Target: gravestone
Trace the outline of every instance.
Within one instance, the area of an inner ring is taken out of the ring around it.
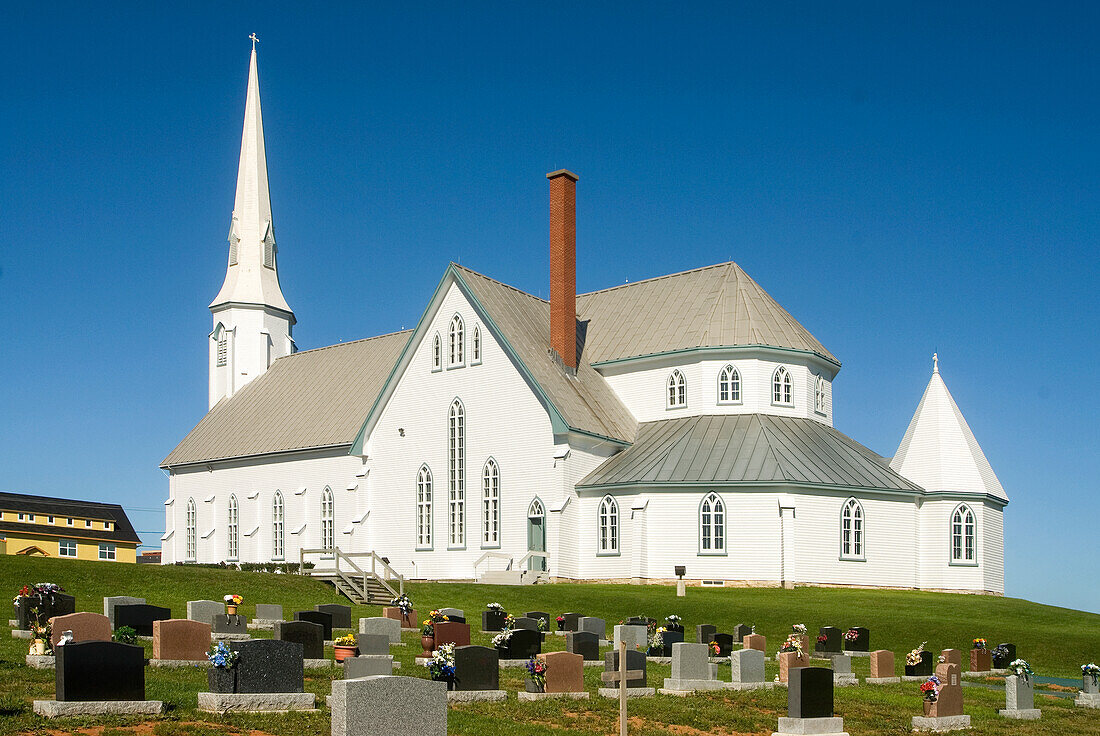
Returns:
[[[961,680],[961,667],[956,663],[942,663],[936,666],[936,674],[942,683],[936,702],[931,705],[929,716],[934,718],[963,715],[963,702]]]
[[[322,626],[325,640],[332,640],[332,615],[318,611],[299,611],[294,613],[294,620],[308,622],[318,624]]]
[[[672,651],[672,670],[671,677],[664,680],[664,691],[678,692],[723,689],[725,684],[716,679],[717,665],[710,664],[708,654],[709,644],[679,642],[674,645]]]
[[[525,613],[525,617],[531,618],[537,621],[540,619],[545,620],[546,631],[551,630],[551,617],[548,612],[540,611],[529,611]]]
[[[572,693],[585,691],[583,680],[583,659],[580,655],[559,651],[544,654],[540,654],[538,658],[545,662],[547,669],[545,674],[544,691],[548,693]]]
[[[621,642],[625,642],[627,649],[633,650],[640,646],[644,648],[648,642],[648,631],[646,626],[634,624],[621,624],[614,627],[614,646],[617,651]]]
[[[447,616],[448,620],[452,622],[465,623],[466,621],[465,615],[463,609],[451,608],[443,608],[439,610],[442,615]]]
[[[331,627],[337,629],[352,629],[352,610],[350,606],[335,604],[317,604],[314,609],[316,611],[329,614],[331,617]]]
[[[1014,675],[1005,678],[1006,694],[1006,706],[1005,710],[999,710],[999,714],[1006,717],[1023,720],[1035,720],[1041,717],[1041,711],[1035,708],[1034,699],[1034,687],[1030,678]]]
[[[731,653],[731,682],[737,684],[765,683],[765,661],[764,652],[756,649],[744,649]]]
[[[142,604],[146,603],[146,599],[129,596],[110,596],[103,599],[104,609],[104,613],[109,619],[112,629],[117,628],[114,614],[116,605],[125,605]]]
[[[417,609],[410,609],[408,613],[403,613],[399,607],[393,606],[382,608],[383,617],[390,618],[397,620],[402,628],[418,629],[419,621]]]
[[[627,688],[646,688],[646,658],[643,652],[626,649],[626,670],[631,671],[642,671],[642,677],[627,680]],[[604,659],[604,666],[605,672],[619,672],[619,651],[605,652]]]
[[[363,634],[361,633],[357,635],[357,644],[360,655],[389,655],[390,651],[390,641],[388,636],[383,634]]]
[[[733,639],[732,635],[724,633],[716,633],[711,641],[715,644],[718,645],[719,649],[717,656],[722,657],[729,657],[733,650]]]
[[[485,632],[499,632],[503,630],[506,622],[507,613],[503,611],[486,610],[482,612],[482,630]]]
[[[970,651],[970,671],[975,672],[988,672],[991,668],[991,654],[989,649],[985,648],[975,648]]]
[[[895,657],[893,652],[888,650],[877,650],[870,653],[869,661],[870,665],[870,672],[869,679],[874,680],[895,679]]]
[[[606,639],[606,620],[596,617],[588,617],[582,616],[578,621],[578,630],[596,634],[601,640]]]
[[[717,632],[716,626],[709,624],[700,624],[696,626],[696,642],[705,644],[710,643]]]
[[[388,656],[368,656],[346,657],[343,662],[344,680],[378,675],[391,675],[393,671],[393,657]]]
[[[27,630],[35,620],[34,610],[36,609],[43,624],[50,618],[75,613],[75,597],[64,593],[57,593],[46,596],[20,597],[14,603],[14,617],[16,621],[16,628],[20,630]]]
[[[514,629],[522,629],[534,631],[538,632],[538,623],[536,619],[528,617],[518,617],[514,619],[513,626]]]
[[[755,649],[762,652],[766,650],[766,636],[759,634],[751,634],[743,638],[743,647],[747,649]]]
[[[961,651],[956,649],[943,649],[940,655],[940,663],[955,664],[961,668],[962,662],[962,658]]]
[[[56,616],[50,619],[51,627],[50,648],[56,648],[63,633],[67,631],[72,631],[72,642],[95,641],[112,641],[112,631],[109,618],[104,615],[88,612],[79,612],[60,616]]]
[[[928,651],[921,651],[920,656],[921,660],[919,664],[915,665],[906,664],[904,670],[905,676],[910,677],[927,677],[933,675],[934,665],[934,661],[933,654]]]
[[[281,604],[256,604],[255,620],[274,621],[283,620],[283,609]]]
[[[826,641],[817,641],[815,647],[815,652],[826,653],[838,653],[841,651],[842,633],[837,627],[826,626],[819,629],[819,636],[826,636]]]
[[[302,650],[304,659],[324,659],[324,630],[322,625],[307,621],[276,621],[274,625],[274,639],[297,644]]]
[[[230,649],[239,653],[237,668],[237,693],[304,693],[304,652],[301,644],[294,641],[257,639],[257,640],[230,642]]]
[[[331,711],[331,736],[338,736],[447,736],[447,684],[420,678],[383,676],[372,676],[359,679],[337,680],[332,682]]]
[[[743,624],[737,624],[733,630],[733,638],[735,642],[743,643],[744,637],[753,634],[752,626]]]
[[[56,650],[56,670],[55,675],[56,701],[141,701],[145,699],[144,673],[144,647],[108,641],[89,641],[64,645]]]
[[[227,609],[223,602],[210,600],[199,600],[197,601],[188,601],[186,604],[187,618],[196,621],[204,623],[210,623],[213,616],[217,614],[225,615]]]
[[[206,661],[211,644],[211,625],[187,619],[172,619],[153,622],[153,658],[160,660],[195,661]]]
[[[673,644],[684,642],[684,633],[682,629],[680,630],[668,630],[662,634],[662,638],[663,642],[661,650],[660,656],[667,657],[673,656],[672,652]]]
[[[365,634],[382,634],[387,636],[391,644],[401,644],[401,625],[400,621],[386,617],[368,617],[359,619],[359,632]]]
[[[212,633],[216,635],[220,634],[241,637],[248,636],[247,621],[245,616],[238,614],[231,615],[223,613],[211,616],[209,624],[210,624]]]
[[[499,653],[494,649],[488,647],[464,645],[455,647],[455,690],[464,691],[499,690]]]
[[[793,670],[789,680],[788,703],[788,717],[805,719],[816,718],[833,718],[833,671],[827,668],[805,667]]]
[[[852,656],[843,653],[842,655],[831,657],[833,673],[834,673],[834,684],[840,686],[848,686],[858,684],[858,680],[852,671]]]
[[[1017,658],[1017,652],[1016,645],[1012,643],[1002,643],[992,651],[992,667],[996,669],[1006,669],[1010,663]],[[1003,654],[999,653],[999,649]]]
[[[507,642],[497,648],[500,660],[526,660],[538,654],[541,650],[542,637],[539,632],[526,629],[516,629],[512,633]]]
[[[562,613],[563,618],[562,627],[562,631],[571,632],[579,631],[579,619],[581,618],[581,614],[573,612]]]
[[[809,655],[805,652],[800,655],[797,651],[779,653],[779,663],[780,671],[779,675],[781,683],[788,683],[791,677],[791,672],[796,669],[810,667]]]
[[[852,627],[857,633],[857,637],[854,641],[848,640],[846,637],[844,643],[846,650],[854,652],[869,652],[869,629],[862,627]]]
[[[1100,679],[1088,674],[1082,673],[1082,687],[1078,692],[1074,703],[1076,707],[1083,707],[1087,708],[1100,709]]]
[[[115,606],[116,628],[128,626],[134,629],[139,636],[153,636],[153,621],[168,620],[172,618],[170,609],[147,604],[129,604]]]
[[[1080,691],[1086,695],[1100,695],[1100,680],[1096,677],[1085,674],[1082,675],[1082,687]]]
[[[599,644],[599,637],[593,633],[582,631],[569,631],[566,636],[566,651],[570,653],[580,654],[585,661],[600,661]]]
[[[437,649],[444,644],[451,643],[457,647],[470,646],[470,628],[467,623],[449,622],[434,623],[434,636],[435,646]]]

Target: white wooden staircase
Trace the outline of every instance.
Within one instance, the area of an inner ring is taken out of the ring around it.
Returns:
[[[385,605],[404,592],[404,578],[399,574],[380,556],[373,552],[346,553],[337,547],[300,550],[300,573],[330,583],[342,594],[356,604]],[[306,562],[313,563],[313,568],[306,569]]]
[[[504,553],[490,551],[482,555],[474,564],[475,578],[478,583],[498,585],[530,585],[550,582],[549,570],[526,569],[532,559],[543,559],[542,567],[547,567],[548,557],[544,552],[529,552],[517,562],[511,556]],[[495,560],[498,564],[494,565]]]

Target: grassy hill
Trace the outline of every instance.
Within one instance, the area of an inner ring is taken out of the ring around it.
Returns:
[[[804,588],[794,589],[689,589],[687,598],[676,598],[673,588],[658,586],[602,585],[552,585],[529,587],[501,587],[466,584],[420,583],[406,586],[422,617],[429,609],[452,605],[465,610],[474,630],[474,643],[487,644],[489,636],[481,634],[478,618],[486,603],[496,601],[515,614],[529,610],[578,611],[614,622],[632,615],[681,615],[690,635],[696,623],[713,623],[726,630],[738,623],[754,624],[767,638],[772,653],[794,623],[805,623],[813,633],[819,625],[870,627],[872,648],[892,649],[900,657],[924,640],[933,653],[947,646],[966,650],[972,637],[983,636],[992,644],[1011,640],[1039,674],[1076,677],[1083,662],[1100,660],[1100,615],[1013,599],[913,592]],[[281,603],[287,616],[318,603],[347,603],[331,587],[302,576],[177,566],[159,567],[0,556],[0,579],[8,582],[10,596],[25,582],[58,582],[77,598],[77,609],[101,612],[104,595],[137,595],[184,616],[186,601],[239,593],[245,597],[244,613],[251,616],[255,603]],[[632,703],[633,734],[771,733],[785,705],[785,691],[762,693],[720,693],[681,699],[662,697]],[[604,734],[614,731],[615,706],[612,702],[518,704],[513,698],[506,704],[458,704],[450,709],[451,734],[544,734],[551,725],[556,734]],[[195,692],[205,687],[201,670],[147,670],[147,697],[165,699],[174,709],[154,726],[155,736],[255,729],[272,734],[328,733],[328,713],[287,716],[206,716],[195,712]],[[1039,697],[1044,720],[1028,724],[1005,721],[994,714],[1003,704],[1003,693],[967,687],[964,695],[978,734],[1100,733],[1100,713],[1072,708],[1072,702]],[[914,685],[837,689],[836,707],[852,734],[895,734],[907,730],[908,718],[921,709]],[[53,674],[24,667],[25,641],[4,639],[0,641],[0,734],[26,732],[43,726],[29,711],[28,700],[52,696]],[[403,667],[399,674],[427,676],[412,660],[419,652],[418,636],[405,634],[407,646],[393,650]],[[308,672],[306,687],[323,699],[339,670]],[[500,679],[503,690],[523,689],[520,672],[504,670]],[[649,685],[660,687],[670,667],[649,665]],[[71,726],[109,723],[125,730],[134,720],[73,721]],[[379,614],[379,607],[354,606],[353,618]],[[597,688],[598,672],[592,669],[585,674],[589,690]],[[562,649],[564,639],[550,636],[545,649]],[[858,675],[867,675],[867,661],[858,659],[853,665]]]

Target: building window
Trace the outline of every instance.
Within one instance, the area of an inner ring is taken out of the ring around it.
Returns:
[[[49,516],[48,515],[47,520],[49,524],[53,524],[54,522],[54,518],[53,516]],[[109,528],[109,526],[105,526],[105,528]]]
[[[219,367],[223,367],[227,365],[227,338],[226,333],[223,329],[217,339],[216,366]]]
[[[479,326],[475,326],[472,336],[472,342],[471,349],[472,363],[477,364],[481,363],[481,338]]]
[[[841,522],[841,557],[845,559],[854,559],[861,560],[865,559],[864,536],[864,512],[859,500],[851,498],[844,503]]]
[[[61,539],[59,542],[59,557],[70,557],[74,558],[77,557],[77,543],[75,540],[67,539]]]
[[[778,367],[773,375],[772,384],[773,391],[772,402],[773,404],[793,406],[792,378],[789,372],[784,366]]]
[[[275,249],[274,244],[269,238],[264,241],[264,266],[273,269],[275,266]]]
[[[239,507],[237,497],[232,493],[229,499],[227,522],[227,558],[230,560],[237,560],[239,556]]]
[[[196,561],[196,507],[193,499],[189,498],[186,506],[185,535],[185,541],[186,545],[185,556],[186,560],[191,561]],[[91,524],[89,519],[87,526]]]
[[[21,512],[20,512],[18,513],[17,514],[17,520],[22,521],[26,520],[25,519],[25,514]]]
[[[238,243],[239,241],[232,232],[229,239],[230,243],[229,256],[229,266],[238,265]]]
[[[451,320],[449,333],[450,345],[450,366],[455,367],[463,365],[464,361],[464,325],[460,316],[457,313]]]
[[[106,530],[110,530],[112,527],[111,522],[107,521],[103,523],[105,531]],[[51,516],[50,520],[52,524],[53,519]]]
[[[74,519],[72,518],[67,518],[66,522],[68,526],[74,526]]]
[[[437,333],[434,337],[433,342],[432,365],[432,370],[435,371],[441,370],[442,364],[442,348],[440,335]]]
[[[952,515],[951,528],[951,562],[961,564],[976,564],[976,527],[974,513],[968,505],[962,504],[955,509]]]
[[[491,458],[486,462],[483,473],[483,547],[500,547],[500,478],[499,469],[495,461]]]
[[[87,528],[91,528],[93,523],[92,520],[88,519],[86,520],[85,521],[85,527]],[[33,515],[31,518],[32,522],[33,520]]]
[[[285,552],[284,523],[284,503],[282,493],[277,490],[273,498],[272,515],[272,558],[276,560],[283,560]]]
[[[463,405],[457,398],[451,405],[449,419],[449,497],[448,502],[449,524],[449,547],[465,547],[465,486],[464,482],[465,458],[465,418]]]
[[[433,545],[432,534],[432,524],[433,480],[431,471],[427,465],[422,465],[417,476],[417,549],[431,549]]]
[[[718,381],[718,404],[735,404],[741,402],[741,378],[738,370],[731,365],[727,365],[720,371]]]
[[[815,383],[815,411],[822,415],[826,414],[827,401],[826,400],[826,384],[825,379],[821,376],[817,376]]]
[[[667,380],[667,404],[668,408],[678,408],[686,406],[686,382],[682,373],[678,370],[674,370]]]
[[[99,553],[98,555],[100,560],[116,560],[116,547],[114,544],[104,543],[99,543]]]
[[[598,518],[599,534],[599,554],[617,554],[619,550],[619,513],[618,504],[612,496],[608,495],[603,498],[599,506]]]
[[[712,492],[705,496],[700,506],[700,552],[704,554],[724,554],[726,550],[725,545],[725,514],[724,503],[720,496]]]
[[[327,487],[322,491],[321,500],[321,547],[326,550],[334,548],[334,501],[332,491]]]

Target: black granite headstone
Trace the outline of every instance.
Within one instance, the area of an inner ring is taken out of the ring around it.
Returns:
[[[230,648],[239,653],[237,668],[237,693],[299,693],[304,691],[303,645],[293,641],[258,639],[257,640],[230,642]]]
[[[132,604],[128,605],[115,606],[115,623],[116,629],[125,626],[132,627],[139,636],[153,636],[153,622],[159,620],[168,620],[172,618],[170,609],[147,604]]]
[[[668,657],[672,657],[672,644],[684,641],[684,631],[668,630],[662,634],[663,644],[661,656]]]
[[[542,637],[539,632],[526,629],[516,629],[502,647],[498,647],[499,658],[505,660],[512,660],[529,659],[541,652]]]
[[[710,643],[717,632],[716,626],[708,624],[700,624],[696,626],[697,632],[697,643],[701,643],[705,644]]]
[[[525,613],[525,617],[536,619],[544,619],[546,623],[546,629],[548,632],[553,627],[551,626],[552,622],[550,614],[548,612],[540,611],[529,611]]]
[[[274,625],[274,639],[283,641],[296,643],[302,647],[304,659],[324,659],[324,630],[322,625],[308,621],[277,621]]]
[[[912,665],[906,664],[904,670],[906,676],[930,676],[933,674],[934,664],[933,654],[927,650],[920,653],[921,661],[919,665]]]
[[[665,622],[665,628],[669,631],[681,632],[682,634],[684,631],[684,626],[680,623],[669,623]]]
[[[733,649],[733,639],[732,635],[724,633],[717,633],[713,636],[712,641],[719,646],[719,652],[717,656],[722,657],[729,657]]]
[[[314,623],[319,624],[323,627],[325,640],[332,640],[333,619],[330,614],[318,611],[299,611],[294,614],[294,620]]]
[[[331,624],[332,628],[341,629],[348,629],[352,628],[352,623],[351,619],[352,611],[350,606],[335,604],[317,604],[314,610],[320,612],[329,614],[331,617]]]
[[[733,637],[735,642],[742,643],[745,636],[751,635],[753,633],[751,625],[739,624],[733,628]]]
[[[478,690],[499,690],[499,653],[494,649],[481,646],[471,645],[455,647],[455,690],[461,691]]]
[[[584,660],[589,661],[600,661],[599,644],[599,636],[591,632],[571,631],[566,634],[566,651],[575,654],[581,654]]]
[[[211,618],[211,633],[241,635],[248,635],[247,622],[247,618],[239,614],[214,614]]]
[[[1012,643],[1002,643],[998,647],[993,649],[991,653],[992,659],[992,667],[996,669],[1006,669],[1010,663],[1017,658],[1017,654],[1016,645]],[[998,650],[1005,653],[999,656]]]
[[[28,630],[35,621],[35,608],[42,624],[45,625],[49,618],[75,613],[75,597],[64,593],[55,593],[51,595],[26,597],[19,598],[14,604],[14,617],[16,621],[16,628],[23,630]]]
[[[504,629],[507,613],[503,611],[496,611],[488,610],[482,612],[482,630],[485,632],[498,632]]]
[[[61,701],[140,701],[145,699],[144,672],[144,647],[105,641],[87,641],[78,643],[70,643],[56,648],[55,671],[56,700]]]
[[[793,668],[788,671],[788,716],[792,718],[833,718],[833,692],[834,686],[833,671],[827,668],[813,667]]]
[[[578,631],[579,625],[579,619],[583,614],[572,612],[563,613],[562,631],[573,632]]]
[[[864,652],[869,652],[869,629],[862,627],[853,627],[859,636],[853,641],[845,640],[845,649],[849,651]]]
[[[521,629],[525,629],[534,631],[538,631],[537,620],[530,617],[516,617],[513,623],[513,628],[517,630]]]
[[[390,655],[390,637],[385,634],[369,634],[361,633],[357,635],[357,644],[360,655]]]
[[[636,650],[626,650],[626,670],[640,670],[643,674],[641,678],[627,680],[627,688],[641,688],[646,687],[646,658],[643,652]],[[619,672],[619,651],[606,652],[604,658],[605,672]]]
[[[819,628],[819,636],[825,636],[826,640],[823,642],[819,640],[816,642],[815,651],[820,652],[833,652],[837,653],[841,652],[842,632],[836,627],[827,626]]]

